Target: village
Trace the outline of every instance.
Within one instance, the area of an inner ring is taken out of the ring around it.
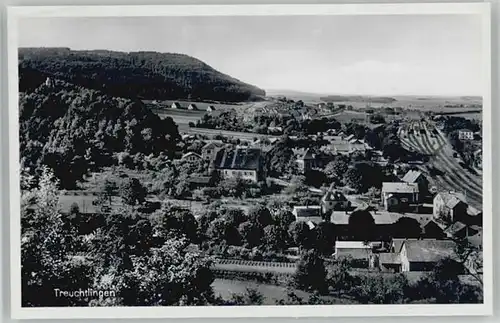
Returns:
[[[459,163],[437,117],[407,119],[403,110],[397,120],[375,126],[396,129],[397,141],[410,152],[409,156],[391,156],[387,149],[372,147],[364,138],[353,133],[347,134],[345,124],[337,124],[333,127],[316,133],[285,135],[281,126],[270,127],[274,135],[262,135],[240,132],[208,129],[208,133],[197,133],[198,127],[181,128],[183,153],[178,155],[174,161],[178,168],[186,169],[186,173],[178,175],[182,191],[160,198],[150,191],[147,200],[160,205],[167,203],[190,211],[198,221],[202,221],[210,209],[224,208],[241,210],[247,214],[257,206],[265,207],[273,216],[287,209],[293,216],[292,224],[287,223],[286,230],[297,230],[298,223],[307,226],[306,230],[312,234],[325,228],[332,231],[328,235],[326,260],[348,259],[355,271],[366,270],[384,273],[410,273],[420,275],[433,269],[438,262],[446,257],[458,258],[457,248],[464,244],[478,251],[473,256],[480,255],[482,244],[482,220],[480,179],[476,190],[467,172]],[[263,244],[246,242],[241,223],[233,223],[242,238],[225,242],[228,246],[222,249],[207,248],[203,241],[192,246],[197,249],[204,249],[217,257],[214,270],[225,275],[236,272],[271,272],[275,274],[292,275],[305,242],[288,237],[274,255],[255,256],[256,249],[267,250],[265,236],[260,238]],[[482,275],[481,263],[474,259],[461,259],[469,273]],[[194,103],[181,105],[174,101],[167,109],[198,111],[202,109]],[[366,174],[345,180],[356,165],[371,165]],[[460,138],[478,143],[476,134],[462,128]],[[346,105],[320,104],[319,108],[345,112]],[[203,114],[221,110],[214,104],[203,104]],[[277,155],[282,167],[269,166]],[[476,158],[473,168],[480,173],[480,158]],[[444,157],[439,154],[444,146],[451,151]],[[432,171],[441,166],[444,175]],[[450,180],[449,175],[458,176],[459,180]],[[88,206],[79,205],[80,210],[88,210]],[[210,223],[207,232],[207,239],[213,240],[209,233]],[[312,118],[299,114],[302,120]],[[259,229],[265,235],[265,224]],[[360,118],[351,123],[364,121]],[[290,152],[281,156],[284,150]],[[68,199],[72,196],[61,196]]]

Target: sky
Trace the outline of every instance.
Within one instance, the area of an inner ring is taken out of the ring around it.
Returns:
[[[219,71],[266,90],[285,90],[327,94],[410,95],[482,95],[481,66],[481,16],[468,15],[373,15],[369,16],[256,16],[234,17],[166,17],[26,18],[19,23],[19,47],[68,47],[76,50],[103,49],[122,51],[155,51],[187,54],[203,61]]]

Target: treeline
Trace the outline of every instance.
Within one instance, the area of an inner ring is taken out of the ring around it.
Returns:
[[[383,103],[392,103],[396,101],[398,101],[397,100],[391,97],[376,97],[354,96],[347,96],[335,95],[332,95],[328,96],[319,98],[323,101],[328,102],[362,102]]]
[[[41,165],[46,165],[53,169],[62,187],[68,189],[73,188],[87,171],[114,163],[115,154],[121,152],[151,154],[163,154],[167,157],[172,157],[175,153],[179,135],[176,125],[171,118],[161,119],[144,106],[141,102],[107,96],[101,92],[77,86],[61,81],[54,81],[52,85],[43,84],[30,93],[21,95],[19,104],[20,124],[20,149],[22,166],[34,170],[39,169]]]
[[[234,102],[255,100],[265,95],[264,91],[254,86],[242,82],[218,71],[201,61],[187,55],[170,53],[146,52],[132,52],[128,53],[111,51],[74,51],[67,48],[20,48],[19,53],[19,68],[20,92],[29,91],[35,88],[49,76],[65,80],[85,87],[104,91],[109,95],[128,98],[169,99],[210,100],[225,102]]]

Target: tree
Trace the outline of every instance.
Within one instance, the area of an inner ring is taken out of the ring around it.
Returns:
[[[286,231],[282,230],[282,228],[276,225],[269,225],[264,228],[263,233],[264,242],[266,247],[271,250],[283,250],[286,245],[287,240]]]
[[[21,181],[21,187],[30,187],[30,189],[21,191],[21,255],[22,305],[27,307],[36,306],[79,306],[86,305],[84,299],[74,298],[56,297],[54,290],[55,286],[61,290],[74,290],[87,288],[91,282],[93,271],[93,265],[89,258],[74,256],[79,247],[79,243],[73,234],[66,229],[60,213],[58,209],[59,197],[57,186],[58,182],[53,173],[48,167],[42,167],[40,176],[37,185],[33,185],[34,177],[23,174]]]
[[[296,272],[293,277],[295,285],[298,288],[306,290],[316,290],[324,293],[327,289],[326,278],[326,271],[323,259],[321,257],[315,250],[310,250],[304,254],[303,254],[297,266]]]
[[[246,222],[241,223],[238,228],[238,230],[245,244],[249,247],[253,247],[258,246],[262,243],[263,233],[262,228],[254,222],[250,221],[246,221]]]
[[[333,265],[329,266],[327,274],[327,280],[328,284],[335,292],[339,293],[348,292],[355,284],[355,279],[350,273],[351,270],[350,259],[343,257],[336,261]]]
[[[431,272],[419,280],[415,288],[416,292],[411,296],[426,299],[434,299],[436,303],[477,303],[482,302],[482,291],[479,287],[462,283],[460,279],[459,275],[463,273],[463,265],[456,260],[449,257],[439,261]]]
[[[141,184],[139,180],[135,178],[131,178],[125,182],[121,188],[120,193],[122,199],[126,204],[131,205],[141,204],[145,202],[147,192],[145,187]]]
[[[290,226],[289,230],[289,234],[295,244],[300,247],[304,248],[308,248],[311,244],[311,234],[309,226],[306,223],[302,222],[293,222]]]
[[[371,241],[377,236],[375,222],[373,217],[369,211],[365,210],[356,210],[350,214],[348,221],[348,226],[350,235],[354,240],[361,241]]]
[[[329,256],[332,254],[335,241],[336,238],[335,233],[335,225],[330,222],[321,222],[316,226],[315,230],[315,234],[316,240],[314,246],[319,253],[325,255]]]
[[[341,178],[344,176],[348,169],[348,158],[347,158],[343,156],[338,156],[331,162],[327,164],[324,170],[324,171],[328,177],[332,179],[335,178]]]
[[[210,268],[212,261],[198,253],[188,252],[186,249],[190,242],[182,239],[167,240],[160,248],[151,248],[149,256],[131,256],[131,268],[117,272],[114,268],[110,268],[97,279],[95,285],[102,289],[116,290],[120,306],[172,306],[213,304],[215,300],[211,285],[214,279]]]
[[[392,237],[399,238],[419,238],[422,233],[422,229],[419,222],[416,219],[408,217],[400,217],[392,226]]]
[[[273,219],[271,213],[268,208],[263,205],[258,205],[250,208],[249,212],[248,210],[248,215],[249,219],[255,223],[259,224],[261,227],[265,227],[271,224],[273,224]]]
[[[253,288],[249,288],[247,287],[244,294],[237,294],[233,293],[230,300],[224,305],[262,305],[264,302],[265,298],[262,293],[260,293],[257,289]]]
[[[345,176],[346,177],[344,177],[346,185],[347,185],[351,188],[357,191],[361,190],[363,186],[361,173],[355,168],[351,168],[346,171]]]

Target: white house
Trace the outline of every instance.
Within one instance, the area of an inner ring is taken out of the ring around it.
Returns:
[[[182,160],[186,160],[192,162],[202,160],[202,156],[201,156],[198,154],[193,152],[189,152],[185,154],[181,157]]]

